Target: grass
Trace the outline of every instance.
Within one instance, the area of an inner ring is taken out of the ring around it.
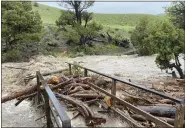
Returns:
[[[101,14],[95,13],[93,19],[94,17],[94,20],[104,25],[109,25],[113,26],[111,25],[115,26],[113,25],[126,26],[136,26],[141,18],[145,17],[146,16],[150,18],[148,19],[155,20],[160,20],[165,18],[165,16],[163,15],[159,15],[143,14]]]
[[[164,19],[165,17],[164,15],[160,15],[142,14],[103,14],[95,13],[93,19],[99,23],[101,23],[104,27],[113,28],[123,29],[128,31],[134,28],[142,17],[147,16],[152,20],[157,20]],[[51,24],[55,25],[55,21],[59,18],[60,15],[62,10],[61,9],[49,6],[40,4],[38,4],[39,6],[37,7],[33,6],[33,10],[36,11],[38,11],[41,16],[42,20],[44,24]]]
[[[104,25],[102,26],[106,29],[115,29],[128,31],[132,30],[136,27],[133,26],[131,26],[125,25],[126,26],[116,25]]]
[[[44,24],[52,24],[54,25],[56,20],[58,19],[61,14],[61,9],[60,9],[53,7],[41,4],[38,4],[38,7],[32,6],[33,11],[38,11],[41,16],[41,18]]]

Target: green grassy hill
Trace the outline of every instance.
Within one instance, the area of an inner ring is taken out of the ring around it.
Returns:
[[[135,25],[139,22],[140,18],[142,18],[146,16],[150,17],[148,18],[152,20],[157,20],[162,19],[166,16],[162,16],[147,14],[94,14],[94,18],[96,21],[101,23],[105,25],[111,25],[116,26],[114,25],[125,26],[137,26]]]
[[[61,13],[62,10],[61,10],[57,8],[41,4],[38,4],[38,7],[32,6],[33,10],[34,11],[38,11],[41,16],[42,20],[44,24],[55,24],[55,22],[59,17]]]
[[[101,14],[95,13],[93,19],[98,22],[102,24],[103,26],[111,28],[117,28],[121,29],[124,28],[125,30],[129,30],[134,28],[141,18],[145,16],[148,16],[152,21],[162,19],[166,17],[163,15],[159,15],[141,14]],[[55,22],[59,17],[61,13],[62,10],[57,8],[45,5],[39,4],[39,6],[37,7],[33,6],[33,10],[36,11],[38,11],[40,14],[44,24],[55,24]]]

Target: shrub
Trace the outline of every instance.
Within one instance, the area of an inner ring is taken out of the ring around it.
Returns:
[[[38,3],[36,2],[34,2],[33,6],[38,7],[39,7]]]
[[[17,61],[21,59],[20,51],[16,49],[12,49],[14,50],[8,51],[7,52],[2,54],[2,62],[6,62]]]

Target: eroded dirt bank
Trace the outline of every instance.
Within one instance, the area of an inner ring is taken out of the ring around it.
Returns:
[[[54,71],[55,70],[67,68],[69,66],[64,62],[71,62],[75,61],[80,62],[80,65],[96,70],[100,72],[119,77],[125,80],[129,80],[129,78],[132,82],[143,83],[149,85],[156,82],[163,82],[172,80],[171,75],[166,73],[165,71],[161,71],[155,64],[155,59],[156,55],[145,57],[139,57],[135,55],[125,55],[121,56],[87,56],[74,58],[60,57],[56,58],[52,56],[37,56],[33,58],[30,62],[18,63],[2,63],[2,95],[5,95],[10,92],[15,91],[24,87],[24,83],[23,78],[28,74],[35,74],[35,72],[39,70],[41,73],[46,72]],[[25,101],[17,107],[14,106],[15,101],[11,101],[2,105],[2,125],[3,127],[7,126],[11,127],[12,126],[20,127],[21,126],[27,126],[34,127],[43,126],[43,124],[34,121],[41,116],[39,112],[34,109],[28,101]],[[182,65],[184,65],[184,61],[181,56],[180,60]],[[20,67],[25,69],[16,69],[10,67]]]

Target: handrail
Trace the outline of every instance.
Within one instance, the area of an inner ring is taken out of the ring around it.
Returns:
[[[79,67],[95,73],[99,74],[108,78],[110,78],[125,84],[138,88],[151,93],[158,95],[164,98],[169,99],[177,103],[183,103],[183,99],[177,99],[169,96],[165,94],[158,91],[142,87],[143,86],[133,83],[124,81],[118,78],[104,74],[105,73],[101,73],[85,67],[78,65],[67,62],[64,62],[71,65],[78,66]]]
[[[52,91],[46,82],[43,77],[40,73],[41,72],[36,72],[36,74],[39,78],[39,79],[42,84],[43,86],[44,84],[45,91],[47,94],[54,107],[55,108],[58,115],[61,120],[63,128],[64,127],[71,127],[71,121],[66,112],[65,113],[66,108],[60,104],[60,103],[57,99]]]
[[[153,122],[157,123],[162,126],[169,127],[173,127],[173,126],[164,121],[163,121],[152,115],[140,109],[139,109],[130,103],[123,100],[119,98],[114,95],[111,94],[105,90],[93,84],[94,83],[87,82],[88,84],[89,85],[95,89],[96,89],[101,92],[109,96],[115,100],[120,102],[126,106],[130,108],[135,112],[142,115],[148,119],[153,121]]]

